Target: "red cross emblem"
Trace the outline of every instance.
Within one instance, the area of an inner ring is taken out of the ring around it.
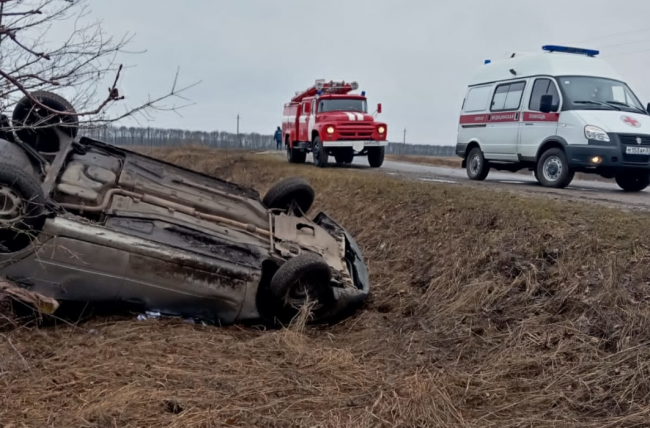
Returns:
[[[640,122],[633,118],[629,116],[623,116],[622,115],[621,120],[627,124],[632,127],[637,128],[641,126]]]

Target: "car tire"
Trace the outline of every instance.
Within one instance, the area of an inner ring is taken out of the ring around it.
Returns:
[[[645,190],[650,184],[650,173],[645,172],[643,173],[625,173],[616,175],[615,178],[617,184],[623,191],[628,192],[639,192]]]
[[[330,283],[332,275],[330,267],[321,256],[311,253],[303,253],[285,262],[277,271],[271,280],[270,287],[271,296],[275,301],[275,317],[284,322],[294,318],[308,298],[318,305],[313,314],[317,315],[330,309],[335,301],[334,293]]]
[[[354,153],[353,149],[349,148],[351,149],[342,149],[336,152],[335,153],[335,159],[338,165],[339,164],[351,164],[353,161],[354,157]]]
[[[31,244],[44,225],[45,198],[39,182],[33,176],[11,164],[0,163],[0,253],[12,253],[22,250]]]
[[[313,153],[314,163],[317,167],[324,168],[327,166],[329,158],[329,154],[323,147],[322,140],[317,135],[313,142]]]
[[[308,181],[299,177],[289,177],[277,183],[268,190],[263,199],[263,204],[269,209],[280,209],[288,212],[292,210],[293,214],[300,217],[311,209],[315,198],[315,194],[314,190]]]
[[[368,149],[368,162],[371,168],[378,168],[382,166],[384,161],[385,155],[385,147],[372,147]]]
[[[544,187],[560,189],[565,188],[571,184],[575,174],[570,168],[565,154],[563,150],[559,148],[551,148],[542,154],[537,164],[537,177],[539,181]]]
[[[484,181],[488,176],[490,171],[490,167],[489,163],[485,158],[480,147],[476,147],[471,150],[467,158],[466,169],[469,180],[480,181]]]
[[[25,96],[15,106],[12,117],[13,127],[18,128],[15,132],[17,138],[39,151],[52,153],[58,151],[60,143],[57,135],[51,127],[39,129],[29,129],[37,124],[42,123],[42,126],[62,124],[61,130],[73,138],[77,136],[79,120],[77,116],[73,115],[60,116],[51,114],[35,105],[29,97]],[[35,91],[29,95],[44,105],[54,110],[75,113],[74,106],[64,98],[56,94],[45,91]]]

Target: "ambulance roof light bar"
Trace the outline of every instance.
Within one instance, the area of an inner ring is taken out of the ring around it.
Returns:
[[[542,47],[542,50],[549,52],[559,52],[585,55],[591,57],[595,57],[601,53],[597,50],[586,49],[580,48],[571,47],[552,45],[547,45]]]

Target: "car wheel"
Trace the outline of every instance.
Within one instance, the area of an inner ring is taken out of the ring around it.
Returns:
[[[552,148],[543,153],[538,162],[537,167],[537,178],[544,187],[555,188],[565,188],[572,182],[575,173],[570,170],[564,151],[558,148]]]
[[[44,215],[45,199],[39,183],[34,177],[11,164],[0,163],[0,253],[9,253],[19,251],[30,245],[43,226],[45,219]]]
[[[325,168],[328,164],[329,156],[328,152],[324,148],[321,140],[318,136],[314,138],[313,147],[313,153],[314,161],[315,165],[321,168]]]
[[[368,161],[371,168],[378,168],[382,166],[384,161],[385,155],[385,147],[372,147],[368,149]]]
[[[630,172],[616,175],[615,180],[619,187],[623,190],[627,192],[638,192],[642,191],[647,188],[650,184],[650,175],[648,172],[638,173],[628,173]]]
[[[288,260],[280,267],[271,280],[270,287],[271,294],[276,302],[277,309],[275,315],[281,321],[288,321],[296,315],[308,301],[315,304],[312,313],[317,315],[330,309],[335,301],[333,289],[330,284],[331,280],[331,270],[329,266],[321,256],[309,253],[305,253]]]
[[[54,125],[61,124],[61,129],[73,138],[77,136],[78,130],[78,117],[74,115],[59,115],[53,114],[33,103],[31,99],[25,96],[15,106],[12,118],[14,128],[19,128],[14,132],[20,140],[39,151],[52,153],[59,151],[59,138],[52,128]],[[30,94],[32,98],[36,99],[42,104],[54,110],[75,113],[74,107],[64,98],[56,94],[45,91],[37,91]],[[39,126],[43,127],[41,129],[35,128]]]
[[[487,177],[490,171],[490,165],[486,160],[480,148],[476,147],[477,148],[472,149],[467,158],[466,168],[468,177],[471,180],[480,181],[484,181]]]
[[[291,209],[294,215],[301,216],[305,213],[307,213],[313,204],[315,197],[315,193],[312,187],[307,180],[299,177],[292,177],[283,180],[271,187],[263,198],[263,204],[269,209],[280,209],[289,212]]]

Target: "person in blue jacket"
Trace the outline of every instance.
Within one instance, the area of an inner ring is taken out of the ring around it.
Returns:
[[[280,127],[279,126],[275,132],[274,139],[276,143],[276,146],[277,150],[281,150],[282,140],[282,131]]]

